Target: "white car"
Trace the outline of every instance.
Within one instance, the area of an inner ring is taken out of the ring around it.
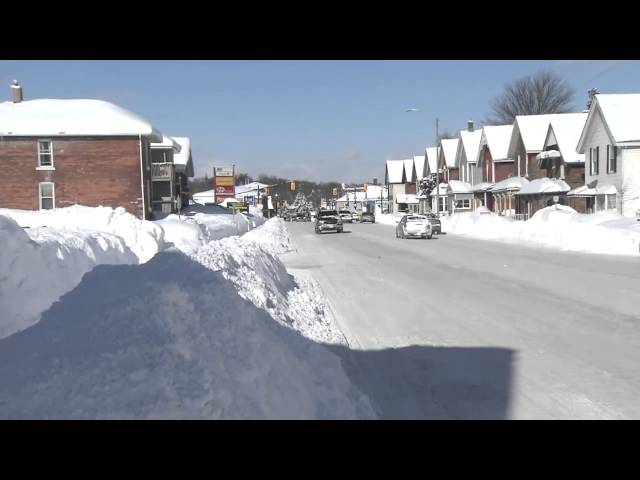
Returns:
[[[411,214],[409,215],[405,215],[399,222],[396,227],[396,238],[405,238],[414,237],[431,239],[433,234],[431,223],[427,217],[423,215],[417,215]]]

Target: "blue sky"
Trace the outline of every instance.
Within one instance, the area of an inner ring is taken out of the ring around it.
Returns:
[[[577,111],[585,107],[588,88],[596,87],[603,93],[640,92],[640,62],[603,60],[551,61],[475,61],[0,61],[0,100],[10,100],[9,84],[14,77],[23,85],[25,98],[98,98],[116,103],[146,118],[165,134],[191,137],[197,176],[212,172],[212,166],[236,164],[236,170],[252,174],[267,173],[296,179],[351,181],[369,181],[375,176],[383,178],[385,159],[404,158],[423,153],[424,147],[433,145],[435,134],[435,116],[439,117],[441,130],[455,131],[465,128],[468,119],[479,121],[488,114],[490,100],[500,93],[505,83],[543,68],[553,68],[578,90],[575,101]],[[406,114],[405,109],[414,107],[420,110]]]

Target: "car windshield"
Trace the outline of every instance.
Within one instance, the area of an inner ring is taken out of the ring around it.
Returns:
[[[319,217],[334,216],[338,215],[336,211],[323,211],[319,213]]]

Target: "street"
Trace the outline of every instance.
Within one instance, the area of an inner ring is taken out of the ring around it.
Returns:
[[[477,240],[451,234],[436,236],[431,240],[396,240],[393,226],[377,224],[345,224],[345,234],[315,234],[313,223],[287,223],[295,251],[281,256],[290,272],[313,277],[324,291],[337,322],[349,341],[351,349],[335,347],[351,380],[371,398],[381,418],[479,419],[484,418],[525,419],[640,418],[640,258],[571,253]]]

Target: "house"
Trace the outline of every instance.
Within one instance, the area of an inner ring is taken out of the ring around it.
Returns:
[[[437,213],[440,215],[446,214],[447,210],[447,192],[448,184],[444,183],[440,183],[438,188],[434,188],[430,195],[431,201],[431,212]],[[439,208],[436,207],[439,202]]]
[[[640,216],[640,94],[597,94],[593,98],[584,127],[577,145],[577,152],[585,155],[585,188],[581,193],[594,197],[591,203],[594,211],[613,210],[627,217]]]
[[[348,190],[344,195],[336,200],[336,209],[345,209],[358,211],[362,211],[366,210],[373,211],[375,206],[382,208],[387,198],[387,192],[385,186],[373,185],[367,185],[365,190],[364,186],[353,189]],[[405,194],[397,194],[401,196]]]
[[[23,100],[22,88],[14,81],[12,101],[0,103],[0,162],[2,166],[4,182],[0,186],[0,207],[31,210],[56,208],[74,205],[122,207],[139,218],[152,218],[151,143],[163,141],[163,136],[151,123],[130,111],[108,102],[88,99],[49,99]]]
[[[451,180],[459,180],[459,169],[456,165],[456,155],[459,141],[459,137],[454,139],[441,139],[438,160],[438,168],[443,171],[443,181],[447,183]]]
[[[493,194],[489,192],[494,185],[514,175],[515,171],[513,159],[509,157],[508,152],[509,145],[513,128],[512,125],[498,126],[483,126],[478,153],[477,167],[482,173],[482,181],[472,186],[472,190],[474,194],[474,207],[483,206],[492,211],[496,210]]]
[[[461,181],[474,185],[483,181],[482,176],[482,170],[478,168],[478,155],[482,134],[482,130],[475,130],[474,123],[471,119],[468,123],[467,130],[460,131],[458,145],[455,160],[455,165],[459,170],[459,176]]]
[[[421,194],[421,189],[420,184],[423,179],[428,176],[428,165],[425,151],[425,155],[414,156],[414,166],[416,174],[416,197],[418,201],[418,208],[417,212],[423,214],[430,211],[430,201],[428,197]]]
[[[539,209],[554,204],[553,197],[558,197],[558,203],[570,206],[579,212],[585,213],[593,208],[588,197],[580,194],[569,195],[569,191],[584,187],[585,183],[584,162],[584,154],[577,153],[576,147],[587,118],[587,112],[574,114],[562,115],[555,118],[550,122],[543,145],[543,150],[536,156],[539,168],[546,169],[546,176],[541,179],[534,179],[525,191],[518,192],[521,200],[526,203],[522,205],[523,212],[528,218]],[[536,180],[552,180],[538,182]]]
[[[407,185],[411,185],[407,181],[406,166],[408,161],[411,165],[410,173],[413,169],[413,160],[386,160],[385,181],[389,197],[389,202],[391,206],[391,213],[396,213],[400,211],[407,211],[408,205],[401,200],[406,200],[404,195],[408,193],[415,193],[415,182],[413,192],[407,192]],[[400,203],[397,202],[398,198],[402,201]]]
[[[151,151],[152,211],[164,213],[174,213],[180,210],[182,206],[188,204],[189,196],[188,178],[194,176],[190,139],[186,137],[173,137],[163,136],[161,142],[151,143]]]
[[[473,195],[470,184],[459,180],[450,180],[446,189],[447,201],[447,209],[450,214],[456,213],[456,211],[469,211],[472,209]]]
[[[508,149],[508,156],[515,160],[516,170],[515,175],[525,177],[529,180],[546,177],[547,170],[539,165],[537,156],[543,149],[549,125],[552,121],[570,118],[581,118],[582,113],[565,113],[561,114],[521,115],[516,116]]]

